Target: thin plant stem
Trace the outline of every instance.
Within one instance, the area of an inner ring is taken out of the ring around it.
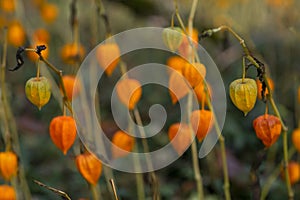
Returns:
[[[1,99],[4,112],[3,120],[4,122],[4,141],[6,146],[6,150],[10,150],[13,148],[14,152],[18,155],[18,158],[22,161],[18,132],[17,133],[16,123],[11,110],[11,106],[9,104],[6,90],[5,79],[6,79],[5,74],[6,69],[7,47],[7,28],[4,28],[4,39],[3,46],[2,59],[0,71],[1,75],[1,80],[0,84],[1,90]],[[25,177],[25,171],[23,165],[19,163],[18,168],[17,179],[19,182],[22,193],[22,197],[18,196],[19,198],[23,198],[26,200],[30,200],[31,198],[30,190],[29,189],[28,184]],[[15,180],[11,183],[16,187]]]
[[[193,141],[191,145],[192,160],[193,164],[194,176],[196,183],[197,187],[197,191],[198,199],[204,199],[204,191],[203,187],[202,178],[200,171],[198,154],[197,149],[197,143],[195,138],[193,138]],[[192,103],[193,93],[191,90],[188,95],[187,109],[188,123],[189,128],[193,133],[193,129],[190,121],[189,116],[191,116],[192,108]],[[194,133],[193,134],[194,136]]]
[[[98,184],[95,185],[91,184],[90,185],[90,189],[92,194],[93,200],[100,200],[103,199],[99,196],[101,196],[100,188]]]
[[[60,196],[64,199],[69,200],[71,200],[70,196],[65,192],[49,186],[39,181],[35,180],[33,180],[34,182],[35,183],[40,186],[46,188],[46,189],[51,191],[51,192],[55,193]]]
[[[281,170],[282,165],[278,165],[273,171],[269,177],[267,179],[263,185],[261,192],[260,200],[265,200],[270,190],[272,185],[275,181],[279,175]],[[296,153],[296,149],[293,147],[291,147],[288,152],[288,159],[289,159]],[[281,161],[284,162],[284,160]]]
[[[113,191],[115,200],[119,200],[117,193],[115,184],[113,179],[110,179],[110,183]]]
[[[269,84],[267,75],[264,72],[263,77],[263,79],[265,83],[268,90],[268,99],[270,102],[275,114],[279,119],[281,123],[282,127],[283,137],[283,146],[284,164],[286,188],[287,188],[288,194],[289,199],[294,199],[294,193],[292,188],[291,185],[288,172],[288,167],[287,169],[288,163],[288,151],[287,132],[288,128],[287,127],[283,121],[280,113],[275,103],[272,95],[272,91]],[[251,62],[252,65],[258,69],[263,71],[260,64],[251,54],[244,40],[231,28],[227,26],[224,25],[214,29],[210,29],[206,31],[204,31],[202,35],[206,36],[210,36],[214,33],[225,30],[231,33],[239,42],[243,49],[246,59]]]
[[[160,198],[158,181],[151,161],[147,153],[146,155],[146,160],[150,177],[151,178],[152,186],[153,200],[159,200]],[[145,152],[148,153],[149,151],[149,147],[146,138],[146,134],[144,129],[143,126],[139,111],[138,110],[137,108],[134,108],[133,112],[138,126],[139,127],[139,131],[141,135],[142,139],[142,144]]]

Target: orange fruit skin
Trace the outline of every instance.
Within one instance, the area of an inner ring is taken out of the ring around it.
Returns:
[[[211,129],[212,128],[213,120],[212,112],[211,111],[202,109],[203,110],[196,110],[192,112],[190,120],[194,131],[195,132],[198,139],[198,141],[202,141],[204,139]]]
[[[190,145],[192,141],[192,134],[193,134],[188,125],[184,123],[175,123],[170,126],[168,132],[168,136],[171,143],[176,152],[180,155],[182,155]],[[176,139],[175,137],[176,135]]]
[[[75,121],[72,117],[68,116],[58,116],[54,118],[53,118],[50,124],[49,128],[50,136],[54,144],[66,155],[67,152],[73,144],[76,138],[76,125]]]
[[[16,193],[14,188],[10,186],[6,185],[0,185],[0,191],[1,197],[0,195],[0,200],[16,200]]]
[[[8,43],[16,47],[22,46],[25,43],[26,35],[25,31],[22,25],[18,21],[14,21],[8,26],[7,35]]]
[[[133,150],[135,143],[135,138],[122,131],[118,131],[113,135],[112,142],[115,146],[111,146],[113,147],[112,148],[112,154],[113,158],[118,158],[126,156],[127,154]],[[122,151],[118,149],[119,148],[121,149],[125,151]],[[118,148],[115,148],[116,145]]]
[[[266,147],[269,147],[273,145],[277,140],[281,133],[282,128],[280,120],[275,116],[267,114],[265,114],[256,118],[253,122],[253,126],[257,136],[263,143]]]
[[[76,163],[77,168],[80,173],[85,179],[87,182],[93,185],[96,185],[102,173],[102,163],[92,154],[88,152],[85,153],[77,156],[75,161]]]
[[[16,154],[12,152],[8,151],[10,152],[1,152],[0,155],[0,173],[5,180],[9,181],[12,177],[16,175],[18,168],[18,159]]]

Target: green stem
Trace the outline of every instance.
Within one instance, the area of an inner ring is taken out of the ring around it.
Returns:
[[[151,161],[147,153],[146,156],[146,160],[150,177],[152,183],[152,187],[153,199],[155,200],[159,200],[160,198],[159,190],[159,186],[157,178]],[[145,152],[149,153],[149,147],[146,139],[146,135],[139,112],[137,108],[136,107],[133,111],[135,117],[142,139],[142,144]]]
[[[208,105],[209,109],[212,113],[214,121],[213,123],[219,138],[219,141],[221,150],[222,164],[224,180],[223,188],[226,200],[230,200],[231,198],[230,189],[230,185],[228,172],[228,168],[226,152],[225,139],[221,132],[218,121],[217,120],[213,106],[212,106],[206,81],[204,81],[205,85],[205,92]]]
[[[6,146],[6,150],[10,150],[12,147],[14,151],[18,156],[22,162],[22,160],[18,133],[17,131],[16,122],[13,115],[11,110],[11,106],[9,104],[7,95],[6,91],[5,80],[6,60],[7,54],[7,30],[5,27],[4,32],[4,38],[1,67],[1,99],[4,112],[3,120],[4,122],[4,139]],[[20,191],[22,191],[22,197],[18,197],[20,198],[24,198],[26,200],[30,200],[31,198],[30,190],[29,189],[28,184],[25,177],[25,171],[23,165],[19,163],[18,170],[19,168],[18,177]],[[16,185],[13,186],[16,187]]]
[[[196,139],[194,137],[191,146],[192,160],[193,164],[194,176],[196,182],[197,188],[198,199],[204,199],[204,191],[203,187],[202,178],[200,171],[199,160],[198,156]],[[192,103],[193,93],[191,90],[188,95],[187,109],[188,123],[190,130],[193,131],[192,125],[189,118],[191,116],[192,108]],[[194,136],[194,133],[193,134]]]
[[[287,190],[289,199],[293,199],[294,197],[294,193],[291,186],[289,179],[287,164],[288,166],[288,151],[287,132],[288,128],[287,127],[283,121],[280,113],[275,103],[272,95],[272,91],[269,84],[267,75],[264,72],[263,77],[264,81],[267,87],[269,94],[268,93],[268,98],[275,113],[275,114],[280,120],[282,126],[283,134],[283,145],[284,165],[285,174],[286,186]],[[213,33],[214,33],[218,32],[222,30],[226,30],[230,32],[239,42],[242,47],[246,57],[257,69],[261,69],[261,67],[257,61],[251,54],[243,39],[234,31],[230,27],[226,26],[220,26],[219,28],[213,29],[206,31],[210,37]]]
[[[99,196],[101,196],[100,188],[97,183],[96,185],[90,184],[90,188],[92,193],[93,200],[100,200],[103,199]]]
[[[281,164],[276,167],[268,178],[263,186],[261,191],[261,195],[260,200],[265,200],[270,190],[272,185],[275,181],[279,175],[281,171]],[[293,147],[291,147],[288,152],[288,159],[289,159],[296,153],[296,149]],[[284,159],[283,159],[281,163],[284,162]]]

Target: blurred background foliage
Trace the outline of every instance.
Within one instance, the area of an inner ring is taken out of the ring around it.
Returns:
[[[275,84],[275,98],[279,105],[285,121],[289,128],[289,134],[296,126],[299,119],[299,105],[296,99],[296,90],[299,85],[300,57],[300,0],[199,0],[194,25],[200,32],[206,29],[216,27],[225,24],[230,26],[244,38],[255,56],[261,59],[266,65],[269,73]],[[31,180],[36,179],[67,192],[74,199],[89,198],[88,186],[77,171],[74,162],[74,153],[70,152],[66,157],[55,147],[49,137],[48,126],[52,118],[62,114],[58,102],[53,99],[40,111],[27,100],[24,93],[25,82],[36,73],[35,63],[25,57],[25,64],[18,72],[6,72],[10,103],[17,121],[24,165],[34,199],[59,199],[56,195],[34,184]],[[223,131],[226,141],[232,195],[233,199],[251,199],[250,167],[257,158],[257,153],[264,148],[262,143],[256,137],[252,125],[253,119],[264,113],[265,104],[259,100],[254,110],[246,117],[234,107],[227,96],[227,116]],[[63,62],[61,58],[61,48],[67,43],[72,43],[72,33],[70,23],[70,0],[46,0],[57,7],[57,15],[51,24],[43,19],[40,4],[44,0],[16,0],[16,12],[7,12],[1,11],[0,20],[0,26],[9,25],[12,21],[17,20],[23,25],[27,38],[24,46],[30,46],[34,29],[43,28],[50,33],[50,41],[48,45],[50,62],[67,73],[75,73],[74,67]],[[108,0],[103,2],[114,34],[133,28],[148,26],[166,27],[170,25],[171,16],[174,10],[173,0]],[[193,199],[196,191],[194,182],[190,150],[179,159],[164,169],[157,171],[162,199]],[[242,59],[243,52],[238,42],[227,33],[218,33],[211,38],[200,41],[219,67],[226,89],[231,81],[241,77]],[[80,42],[84,47],[87,53],[105,38],[105,28],[102,20],[97,18],[95,5],[93,0],[77,0],[77,7],[79,23]],[[200,160],[201,170],[203,177],[205,192],[210,199],[222,199],[222,177],[221,160],[218,145],[206,158]],[[138,105],[142,113],[142,117],[145,121],[149,120],[148,115],[148,108],[154,103],[160,103],[167,108],[171,106],[171,101],[166,89],[144,87],[142,100]],[[278,142],[268,150],[267,159],[259,169],[259,174],[262,184],[282,159],[282,142],[280,137]],[[116,182],[121,199],[136,199],[136,188],[132,186],[135,178],[131,174],[115,171]],[[106,91],[100,92],[102,124],[109,136],[119,128],[112,122],[109,105],[110,87],[106,87]],[[284,183],[280,177],[273,184],[268,199],[286,199],[286,191]],[[179,0],[179,11],[186,24],[192,0]],[[8,50],[7,67],[16,66],[15,55],[17,47],[9,45]],[[128,65],[132,67],[141,60],[151,59],[145,55],[132,56],[127,59]],[[103,82],[112,87],[119,77],[119,69],[117,69],[112,78],[103,77]],[[109,198],[108,189],[102,176],[100,182],[101,189],[105,200]],[[157,55],[156,61],[165,64],[168,56]],[[170,113],[170,123],[178,120],[178,112]],[[296,198],[300,198],[300,183],[294,185]],[[161,134],[161,141],[168,142],[166,133],[168,124]],[[255,79],[256,74],[255,70],[251,70],[249,74]],[[161,144],[155,144],[156,140],[152,140],[150,145],[154,147]],[[295,155],[291,159],[300,161],[299,156]],[[1,44],[3,41],[3,31],[1,31]],[[0,141],[1,151],[4,142]]]

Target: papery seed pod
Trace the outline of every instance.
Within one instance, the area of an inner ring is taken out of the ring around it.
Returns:
[[[168,132],[168,136],[171,143],[176,152],[180,155],[182,155],[190,145],[192,142],[193,134],[188,125],[184,123],[175,123],[170,126]],[[175,137],[176,135],[176,139]]]
[[[97,47],[96,52],[96,57],[101,68],[105,70],[105,73],[110,77],[120,60],[120,51],[119,46],[115,43],[104,43],[106,44],[101,44]]]
[[[282,127],[281,124],[280,120],[275,116],[267,114],[265,114],[256,118],[253,122],[253,126],[257,136],[263,143],[266,147],[269,147],[275,143],[280,135]]]
[[[18,168],[18,159],[16,154],[12,152],[8,151],[9,152],[0,152],[0,173],[3,178],[8,181],[14,176],[16,175]]]
[[[42,18],[45,22],[49,24],[54,22],[57,18],[58,14],[58,8],[55,4],[47,3],[43,3],[40,9],[40,13]]]
[[[102,163],[92,154],[88,152],[85,153],[80,155],[79,154],[76,158],[76,164],[77,168],[80,173],[84,178],[87,182],[93,185],[96,185],[101,175],[102,171]]]
[[[172,72],[169,81],[169,90],[172,102],[174,104],[179,100],[185,96],[186,95],[187,95],[190,90],[190,89],[187,84],[182,75],[176,72]]]
[[[29,101],[35,105],[40,109],[46,104],[47,104],[50,99],[51,95],[51,86],[47,78],[43,77],[36,77],[29,79],[26,83],[25,88],[25,92],[26,96],[29,100]]]
[[[196,110],[194,111],[193,111],[190,118],[193,129],[196,134],[198,141],[202,141],[204,139],[211,129],[213,124],[213,116],[211,111],[207,110]]]
[[[68,43],[63,46],[61,50],[61,55],[60,53],[63,62],[67,64],[73,65],[74,64],[79,61],[83,61],[82,60],[85,54],[85,50],[83,46],[81,45],[77,45],[73,43]]]
[[[230,97],[234,105],[239,109],[244,112],[245,117],[246,116],[248,112],[252,110],[256,102],[257,96],[257,88],[255,80],[247,78],[245,78],[244,81],[242,79],[238,79],[232,82],[229,87],[230,91]]]
[[[162,35],[164,43],[171,51],[176,51],[181,44],[183,40],[183,36],[181,28],[177,27],[168,27],[163,30]]]
[[[66,94],[68,98],[68,100],[72,101],[73,94],[75,96],[79,92],[79,88],[77,86],[74,90],[74,88],[76,77],[73,75],[65,75],[62,77],[64,85],[66,92]]]
[[[300,128],[296,129],[292,132],[292,142],[294,146],[297,150],[299,153],[300,151]]]
[[[180,55],[184,58],[189,58],[190,53],[192,53],[190,45],[188,38],[188,36],[186,35],[184,35],[183,40],[181,44],[178,49]],[[198,31],[195,29],[192,30],[191,41],[195,48],[199,47],[198,46]],[[189,30],[187,28],[186,32],[189,34]]]
[[[183,69],[182,68],[182,73],[183,75],[187,80],[191,86],[193,88],[200,84],[202,82],[206,75],[206,69],[204,65],[200,63],[186,63]]]
[[[136,105],[140,99],[142,94],[142,89],[139,81],[138,81],[134,79],[122,79],[124,80],[120,80],[116,85],[116,88],[117,94],[120,100],[124,105],[128,107],[129,110],[133,110]]]
[[[15,1],[13,0],[0,0],[0,9],[5,12],[10,13],[14,12],[15,10]]]
[[[292,161],[291,160],[288,164],[287,168],[288,166],[288,169],[289,177],[291,185],[292,185],[299,181],[300,179],[300,164],[296,162]]]
[[[0,185],[0,200],[16,200],[16,193],[14,188],[10,186],[6,185]]]
[[[50,37],[49,32],[45,29],[40,28],[35,30],[32,36],[32,42],[31,48],[36,48],[36,46],[41,45],[46,45],[47,47],[46,49],[41,52],[41,54],[44,58],[48,58],[49,52],[49,46],[47,45],[49,41]],[[27,53],[28,58],[33,61],[38,61],[36,60],[40,57],[35,52],[29,51]]]
[[[202,97],[203,99],[205,104],[207,104],[207,100],[205,92],[205,87],[203,82],[199,84],[194,88],[194,91],[196,95],[199,102],[202,102]],[[209,95],[211,100],[212,96],[212,90],[210,85],[208,84],[207,84]]]
[[[167,61],[167,65],[173,69],[180,73],[182,73],[182,70],[187,62],[186,60],[179,56],[171,56]],[[170,73],[171,75],[172,71],[170,70],[168,70]]]
[[[126,156],[130,152],[133,150],[135,143],[135,138],[122,131],[118,131],[113,135],[112,142],[115,145],[112,145],[112,154],[113,158],[118,158]],[[118,147],[115,147],[116,146]],[[120,150],[121,149],[123,150]]]
[[[257,91],[258,99],[262,99],[262,84],[259,79],[256,79],[257,89]],[[270,78],[268,78],[268,83],[271,89],[272,92],[274,88],[274,83],[272,79]],[[265,93],[264,95],[270,94],[269,93],[268,88],[265,89]]]
[[[16,47],[22,46],[24,43],[26,38],[26,34],[24,29],[20,22],[16,21],[14,21],[8,26],[7,35],[8,43]]]
[[[76,125],[75,121],[72,117],[68,116],[58,116],[54,118],[51,121],[49,128],[50,135],[53,142],[62,152],[66,155],[67,152],[73,144],[76,138]]]

